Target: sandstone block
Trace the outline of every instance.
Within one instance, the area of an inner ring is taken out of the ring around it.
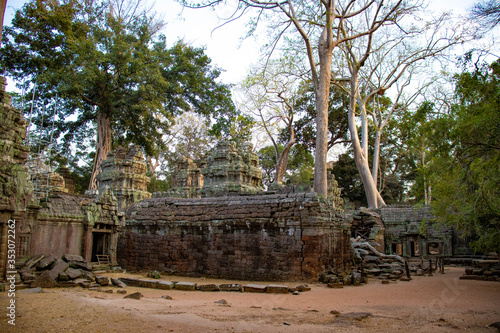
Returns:
[[[48,271],[45,271],[35,280],[30,284],[30,287],[33,288],[39,287],[44,288],[51,288],[59,286],[57,282]]]
[[[262,293],[266,291],[266,285],[250,284],[248,284],[243,287],[245,292]]]
[[[175,289],[177,290],[194,291],[196,290],[196,283],[190,282],[179,282],[175,283]]]

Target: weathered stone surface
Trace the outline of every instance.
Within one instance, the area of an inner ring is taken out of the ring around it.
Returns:
[[[146,288],[150,288],[157,289],[158,287],[158,281],[143,279],[141,279],[140,282],[140,287]]]
[[[196,289],[197,284],[192,282],[178,282],[176,283],[175,284],[175,289],[178,290],[193,291],[197,290]]]
[[[252,145],[248,143],[239,145],[233,142],[225,141],[220,141],[207,159],[207,166],[201,170],[204,177],[204,183],[201,191],[203,196],[207,197],[237,195],[242,193],[249,194],[255,194],[261,190],[262,171],[258,167],[258,155],[253,150]]]
[[[240,284],[222,284],[219,286],[221,291],[236,291],[240,292],[244,289],[243,288]]]
[[[138,292],[131,294],[125,296],[124,298],[128,299],[132,299],[139,300],[143,297],[142,293]]]
[[[167,281],[158,281],[158,286],[157,284],[158,289],[165,290],[170,290],[175,288],[175,286],[173,282]]]
[[[26,283],[34,281],[37,277],[35,274],[29,273],[21,273],[21,277],[24,282]]]
[[[63,261],[60,261],[55,264],[55,265],[49,272],[50,276],[54,279],[57,279],[60,273],[64,273],[69,266],[68,263],[67,263]]]
[[[59,283],[59,287],[63,288],[76,287],[78,284],[73,281],[62,281],[60,282]]]
[[[101,286],[105,286],[109,285],[109,280],[108,276],[96,275],[95,278],[96,283],[97,283]]]
[[[300,292],[304,292],[312,290],[310,289],[312,288],[307,285],[300,285],[295,288]]]
[[[82,276],[82,274],[81,270],[78,269],[68,268],[65,273],[66,273],[71,280],[76,279]]]
[[[218,285],[214,284],[208,284],[204,285],[197,285],[197,289],[201,291],[220,291],[220,287]]]
[[[49,271],[45,271],[34,281],[30,284],[30,287],[33,288],[39,287],[44,288],[50,288],[57,287],[58,285],[57,281],[53,278]]]
[[[118,242],[118,263],[127,270],[153,270],[164,271],[167,267],[173,273],[180,275],[219,277],[227,279],[262,281],[315,280],[326,265],[338,271],[350,270],[351,245],[349,230],[342,227],[342,220],[327,202],[323,202],[316,195],[307,193],[286,194],[190,199],[158,197],[143,201],[127,209],[125,232],[121,233]]]
[[[331,283],[327,284],[327,287],[332,288],[343,288],[344,284],[343,286],[343,283],[339,282],[340,283]]]
[[[40,254],[38,255],[37,255],[32,258],[25,263],[25,267],[33,268],[31,267],[33,267],[41,261],[45,256],[45,254]]]
[[[266,291],[266,285],[252,284],[248,284],[243,287],[245,292],[260,293],[262,293]]]
[[[92,269],[91,265],[88,263],[84,261],[69,261],[68,263],[70,267],[78,269],[82,269],[87,271],[91,271]]]
[[[37,266],[36,266],[38,270],[42,270],[47,269],[53,264],[57,261],[57,257],[51,255],[49,256],[44,258],[39,262]]]
[[[117,289],[117,293],[122,294],[127,294],[127,291],[122,289],[118,290]]]
[[[214,302],[216,304],[221,304],[225,305],[228,304],[226,300],[224,299],[219,300]]]
[[[127,286],[136,287],[141,287],[141,279],[129,278],[120,278],[118,279],[127,285]]]
[[[128,286],[125,283],[118,279],[112,278],[110,279],[112,284],[113,285],[119,288],[124,288]]]
[[[92,272],[85,270],[80,270],[81,274],[81,277],[88,280],[94,280],[94,274]]]
[[[57,279],[59,281],[68,281],[69,279],[69,277],[67,273],[65,272],[61,273],[60,273]]]
[[[69,263],[72,262],[83,262],[85,263],[86,261],[82,256],[73,254],[66,254],[61,258],[65,261]]]
[[[42,288],[40,287],[35,287],[37,288],[32,288],[21,290],[20,289],[19,293],[42,293]]]
[[[288,286],[271,284],[267,286],[266,291],[268,293],[288,293],[289,291],[289,290]],[[246,292],[246,287],[245,290]]]
[[[115,150],[108,153],[107,157],[101,164],[101,172],[99,175],[99,190],[110,189],[116,199],[118,207],[118,211],[124,211],[126,207],[135,202],[143,200],[151,197],[151,193],[146,190],[151,178],[146,176],[147,166],[144,161],[144,157],[139,146],[133,145],[127,149],[119,147]]]

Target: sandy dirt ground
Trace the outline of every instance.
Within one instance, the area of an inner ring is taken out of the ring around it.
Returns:
[[[114,293],[91,291],[79,287],[64,289],[46,289],[41,293],[15,293],[16,314],[15,327],[7,323],[6,315],[9,298],[7,293],[0,293],[0,332],[205,332],[462,332],[498,332],[487,325],[500,321],[500,282],[458,280],[464,269],[451,267],[446,269],[445,275],[437,274],[431,277],[414,277],[411,282],[394,282],[387,285],[376,279],[363,286],[332,289],[320,284],[308,284],[312,289],[299,295],[285,294],[265,294],[230,292],[214,292],[163,290],[126,287],[128,294],[139,291],[145,296],[141,300],[125,299],[113,287]],[[221,280],[164,276],[162,280],[177,281],[192,281],[202,284],[228,282]],[[291,288],[303,283],[297,282],[281,282]],[[107,274],[111,277],[132,276],[129,274]],[[214,303],[224,299],[228,304]],[[169,295],[171,300],[160,297]],[[229,281],[243,284],[245,281]]]

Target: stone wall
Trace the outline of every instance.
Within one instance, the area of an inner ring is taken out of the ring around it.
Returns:
[[[0,280],[4,280],[7,264],[8,243],[9,243],[8,235],[14,235],[13,230],[18,235],[21,220],[25,214],[33,191],[33,187],[29,180],[29,177],[25,163],[27,159],[29,150],[23,143],[26,135],[26,123],[20,111],[11,106],[11,98],[9,94],[5,92],[5,79],[0,76]],[[16,220],[16,227],[14,230],[9,229],[8,224],[9,220]]]
[[[340,272],[350,269],[351,250],[349,238],[349,232],[330,205],[320,201],[314,193],[291,193],[293,194],[247,196],[193,199],[176,199],[168,197],[152,198],[136,204],[127,210],[125,231],[120,234],[118,245],[118,263],[127,269],[168,271],[175,274],[256,280],[317,280],[319,272],[326,268]]]
[[[394,253],[410,257],[449,256],[453,256],[453,240],[455,236],[452,228],[444,226],[439,226],[433,223],[434,216],[430,206],[418,208],[410,207],[387,207],[381,209],[381,216],[385,226],[385,253]]]

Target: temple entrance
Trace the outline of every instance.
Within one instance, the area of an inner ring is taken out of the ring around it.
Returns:
[[[92,238],[92,251],[91,262],[98,262],[97,255],[109,255],[109,248],[111,235],[110,233],[94,232],[93,231]]]

